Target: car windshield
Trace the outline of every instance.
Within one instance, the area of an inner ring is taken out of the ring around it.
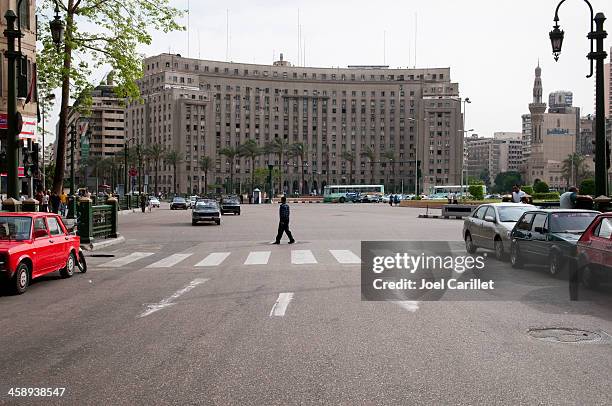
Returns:
[[[590,224],[597,214],[598,213],[582,212],[567,212],[563,213],[553,213],[551,216],[550,231],[553,232],[582,233]]]
[[[182,203],[186,202],[185,201],[185,199],[181,197],[175,197],[173,200],[173,202]]]
[[[525,211],[531,210],[535,208],[534,206],[526,205],[517,205],[513,206],[501,206],[497,208],[500,220],[500,222],[517,222],[518,220]]]
[[[201,201],[196,204],[196,209],[210,209],[218,207],[216,206],[218,205],[214,202],[210,201],[206,201],[206,202]]]
[[[223,203],[235,204],[238,203],[238,199],[234,198],[225,198],[224,200],[223,198]]]
[[[16,217],[2,216],[0,219],[0,240],[12,240],[21,241],[30,239],[31,225],[32,221],[30,217]]]

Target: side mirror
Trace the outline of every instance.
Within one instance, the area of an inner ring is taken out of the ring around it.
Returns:
[[[484,219],[485,221],[494,223],[495,222],[495,218],[492,216],[487,215]]]
[[[50,236],[46,230],[35,230],[34,235],[34,239],[42,238]]]

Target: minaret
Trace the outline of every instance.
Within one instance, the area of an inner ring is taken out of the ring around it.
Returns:
[[[528,166],[527,180],[531,183],[536,179],[542,176],[545,164],[544,160],[543,141],[542,130],[544,118],[544,114],[546,110],[546,103],[542,103],[542,95],[543,91],[541,77],[541,70],[538,60],[538,64],[535,70],[535,77],[533,89],[533,102],[529,104],[529,108],[531,115],[531,157]]]

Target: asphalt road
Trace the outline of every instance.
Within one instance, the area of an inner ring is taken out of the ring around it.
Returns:
[[[89,271],[64,280],[54,273],[35,282],[23,296],[0,296],[0,404],[148,405],[159,404],[237,404],[260,405],[317,404],[535,404],[612,405],[612,290],[589,293],[587,301],[568,302],[566,281],[547,276],[542,269],[514,270],[503,264],[500,269],[513,282],[502,301],[365,302],[360,299],[360,266],[356,262],[362,240],[405,240],[422,241],[461,240],[462,221],[415,218],[422,210],[371,204],[353,205],[293,204],[291,225],[297,244],[270,245],[277,228],[277,206],[242,206],[242,216],[224,216],[222,225],[190,225],[190,211],[171,211],[165,206],[152,212],[120,215],[120,228],[127,241],[88,256]],[[580,329],[596,333],[601,339],[592,342],[564,343],[539,340],[527,334],[529,329],[550,327]],[[66,388],[62,397],[10,397],[7,391],[12,388]]]

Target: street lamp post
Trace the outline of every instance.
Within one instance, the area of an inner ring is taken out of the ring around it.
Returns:
[[[461,154],[461,173],[460,180],[461,178],[460,192],[460,199],[463,200],[464,194],[464,172],[465,150],[463,146]],[[462,118],[463,122],[462,126],[462,130],[465,131],[466,112],[466,103],[468,104],[472,102],[467,96],[463,101],[463,114]],[[465,138],[465,132],[463,132],[462,136],[461,145],[464,146]]]
[[[76,122],[71,123],[70,136],[70,151],[71,155],[70,176],[70,194],[68,204],[68,211],[67,218],[74,219],[76,214],[76,207],[75,184],[75,168],[74,164],[75,156],[76,129]]]
[[[44,98],[42,105],[42,185],[43,191],[46,191],[46,183],[45,158],[46,154],[45,149],[45,110],[46,102],[51,101],[55,99],[55,94],[51,93]]]
[[[590,74],[585,77],[589,78],[593,76],[593,61],[596,61],[595,82],[596,91],[595,128],[595,194],[598,196],[607,196],[608,192],[606,152],[605,121],[605,110],[604,64],[607,54],[604,50],[604,40],[607,36],[606,32],[603,28],[603,24],[606,18],[603,13],[599,12],[593,17],[593,8],[588,0],[584,0],[587,4],[590,10],[591,30],[586,37],[590,40],[590,51],[587,57],[590,61]],[[562,44],[564,36],[564,31],[559,29],[558,20],[559,22],[558,12],[560,7],[566,0],[561,0],[558,4],[555,11],[553,30],[549,34],[555,61],[557,61],[561,52]],[[595,51],[593,41],[597,42]]]
[[[420,120],[415,118],[408,118],[409,121],[415,122],[416,129],[415,136],[415,162],[414,160],[415,166],[415,185],[414,192],[415,196],[418,196],[419,184],[419,177],[418,173],[419,169],[418,152],[419,144],[419,124]],[[421,119],[426,122],[427,118],[425,117]]]

